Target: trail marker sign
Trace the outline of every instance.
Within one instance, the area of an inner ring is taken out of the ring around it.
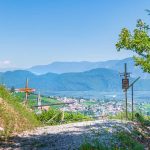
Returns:
[[[129,87],[129,79],[122,79],[122,89],[128,89]]]

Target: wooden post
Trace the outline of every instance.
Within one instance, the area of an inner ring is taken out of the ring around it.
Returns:
[[[64,120],[64,110],[62,110],[61,117],[61,122],[65,121]]]
[[[26,91],[25,96],[25,104],[27,104],[28,100],[28,93]]]
[[[26,105],[28,101],[28,91],[26,91],[25,102]],[[28,77],[26,80],[26,84],[25,89],[29,88],[28,87]]]
[[[27,77],[26,82],[25,88],[21,88],[16,91],[23,92],[25,93],[25,97],[24,104],[27,104],[28,102],[28,97],[29,93],[36,91],[34,90],[36,89],[29,88],[28,85],[28,79]]]

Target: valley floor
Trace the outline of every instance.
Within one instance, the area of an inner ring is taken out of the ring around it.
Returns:
[[[119,144],[119,142],[114,140],[114,134],[119,131],[123,131],[130,132],[132,131],[134,127],[133,123],[129,122],[114,120],[98,120],[94,121],[90,121],[74,123],[66,124],[62,125],[52,126],[41,127],[29,132],[30,131],[24,132],[12,138],[9,142],[5,143],[5,142],[0,145],[1,149],[26,150],[34,149],[35,150],[69,150],[78,149],[85,140],[91,142],[95,139],[106,144],[106,145],[110,145],[110,141],[116,142],[116,144]]]

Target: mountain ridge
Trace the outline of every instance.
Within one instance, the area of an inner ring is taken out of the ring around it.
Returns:
[[[105,68],[114,70],[120,72],[124,72],[124,63],[127,63],[128,72],[132,73],[131,74],[131,77],[135,78],[139,76],[144,79],[150,79],[150,74],[146,73],[144,73],[140,66],[135,66],[134,60],[130,57],[131,58],[127,58],[119,60],[111,60],[99,62],[90,62],[86,61],[74,62],[54,62],[50,64],[46,65],[42,65],[34,66],[28,69],[27,70],[33,73],[38,74],[44,74],[49,72],[54,73],[60,74],[64,73],[77,72],[83,72],[94,69],[99,68]]]
[[[29,78],[29,86],[33,88],[35,88],[39,91],[90,91],[90,90],[97,91],[121,91],[121,85],[122,79],[120,76],[119,72],[118,72],[114,70],[103,68],[99,68],[97,69],[93,69],[89,71],[82,72],[57,74],[53,73],[49,73],[41,75],[37,75],[25,70],[10,71],[3,73],[0,74],[1,79],[3,79],[6,86],[10,88],[13,86],[16,88],[20,88],[25,86],[26,77],[27,78]],[[150,90],[150,80],[148,79],[142,79],[136,84],[135,88],[138,90]],[[130,82],[131,82],[135,79],[131,78],[130,78]]]

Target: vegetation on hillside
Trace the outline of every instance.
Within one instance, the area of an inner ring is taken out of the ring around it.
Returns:
[[[23,102],[23,94],[15,95],[14,94],[9,92],[5,87],[1,86],[0,87],[0,126],[2,130],[0,132],[0,139],[6,139],[14,133],[17,133],[26,130],[33,129],[33,128],[43,124],[44,125],[54,125],[62,123],[76,122],[77,121],[90,120],[90,118],[80,113],[67,112],[61,113],[63,112],[58,109],[54,108],[52,108],[47,111],[42,111],[42,113],[36,115],[29,107],[34,105],[36,104],[34,100],[36,97],[36,95],[30,95],[30,99],[32,97],[32,101],[29,100],[28,106],[24,106],[22,102]],[[44,102],[48,102],[48,98],[44,98]]]
[[[0,139],[7,139],[12,133],[16,133],[20,132],[24,130],[32,129],[40,124],[38,120],[36,118],[33,112],[26,107],[21,104],[18,99],[14,96],[2,86],[0,86],[0,126],[3,130],[0,131]]]

